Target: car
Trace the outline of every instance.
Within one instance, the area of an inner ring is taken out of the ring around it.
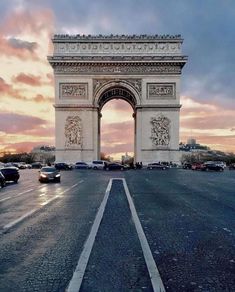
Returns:
[[[31,164],[32,169],[38,169],[42,168],[42,164],[39,162],[35,162]]]
[[[60,182],[61,180],[61,178],[60,171],[55,168],[56,167],[50,166],[45,166],[47,167],[42,167],[39,171],[39,181],[42,182]]]
[[[63,162],[58,162],[60,163],[55,163],[55,165],[54,165],[57,170],[72,170],[72,166],[67,163]]]
[[[13,166],[11,167],[7,167],[1,168],[1,172],[4,176],[5,177],[5,181],[12,181],[16,183],[17,183],[20,177],[19,170],[17,167],[13,167]]]
[[[151,170],[154,169],[158,169],[165,170],[169,168],[169,167],[163,164],[157,162],[155,163],[150,163],[147,165],[147,169]]]
[[[1,188],[5,187],[6,183],[5,177],[4,176],[0,170],[0,184]]]
[[[208,170],[216,171],[220,171],[220,172],[224,171],[224,167],[220,164],[214,163],[204,163],[201,169],[203,171],[210,171]]]
[[[96,170],[101,169],[103,169],[101,170],[105,169],[108,163],[107,161],[101,160],[96,160],[92,161],[92,162],[90,166],[91,168]]]
[[[229,170],[235,170],[235,163],[233,163],[229,165]]]
[[[107,163],[106,168],[106,170],[125,170],[129,168],[125,165],[123,165],[119,163],[114,163],[114,162],[112,163]]]
[[[83,162],[76,162],[74,166],[75,169],[88,169],[89,167],[89,165],[87,163]]]
[[[192,170],[201,170],[204,164],[199,162],[195,162],[197,163],[193,163],[191,167]]]
[[[192,169],[192,164],[190,163],[184,163],[183,165],[183,169]]]

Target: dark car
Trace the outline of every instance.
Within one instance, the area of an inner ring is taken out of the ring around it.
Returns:
[[[6,181],[4,176],[0,170],[0,185],[2,188],[6,185]]]
[[[6,167],[1,169],[1,173],[4,175],[5,179],[5,181],[12,181],[16,183],[18,182],[20,176],[19,171],[19,169],[15,167]]]
[[[77,169],[88,169],[89,167],[89,165],[87,163],[83,162],[76,162],[74,168]]]
[[[58,170],[54,167],[46,166],[48,167],[42,167],[39,172],[39,181],[42,182],[51,182],[49,181],[56,182],[60,182],[61,178],[60,171]]]
[[[203,165],[201,169],[203,171],[210,171],[208,170],[215,171],[220,171],[220,172],[224,171],[224,167],[222,165],[215,163],[207,163],[203,164]]]
[[[165,170],[169,168],[168,166],[160,163],[150,163],[146,166],[148,167],[146,168],[151,170],[152,169],[156,169]]]
[[[106,170],[124,170],[128,168],[126,166],[119,163],[108,163],[106,167]]]
[[[192,169],[192,164],[190,163],[184,163],[183,165],[183,169]]]
[[[39,162],[35,162],[31,164],[31,168],[36,169],[40,169],[42,166],[43,165]]]
[[[231,164],[229,166],[229,170],[235,170],[235,163]]]
[[[55,163],[55,168],[58,170],[72,170],[72,166],[66,163],[62,162],[60,163]]]

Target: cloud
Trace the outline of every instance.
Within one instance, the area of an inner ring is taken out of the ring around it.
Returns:
[[[47,97],[40,94],[38,94],[33,98],[32,99],[32,100],[38,103],[42,103],[44,102],[49,103],[47,102],[51,103],[55,100],[54,99],[53,97]]]
[[[38,46],[39,45],[35,42],[30,42],[15,38],[10,38],[7,40],[10,46],[16,49],[21,49],[25,50],[23,49],[30,51],[32,54],[34,51]]]
[[[18,74],[19,75],[13,77],[12,80],[12,81],[17,83],[21,83],[33,86],[40,86],[42,85],[41,76],[36,76],[31,74],[27,74],[22,73]]]
[[[15,133],[21,134],[26,131],[29,131],[38,127],[40,127],[44,125],[47,125],[47,121],[37,117],[23,115],[15,113],[8,113],[0,112],[0,114],[1,126],[0,131],[9,134],[17,134]]]
[[[5,152],[11,151],[10,152],[22,153],[25,152],[29,152],[35,147],[39,145],[47,145],[51,144],[51,141],[49,140],[37,140],[39,141],[31,142],[24,142],[10,143],[6,143],[4,147],[4,148],[1,149],[2,154],[5,150]]]
[[[6,83],[4,79],[0,77],[0,91],[1,95],[7,95],[5,96],[13,97],[17,99],[26,99],[20,95],[20,91],[13,88],[13,86],[7,83]]]
[[[47,32],[51,35],[54,31],[54,18],[53,11],[41,6],[40,9],[34,9],[36,8],[28,9],[26,6],[19,10],[13,10],[9,11],[7,15],[4,18],[4,22],[0,30],[2,34],[7,35],[20,35],[22,34],[37,37],[42,33]]]
[[[181,127],[185,128],[194,129],[203,129],[201,130],[207,129],[208,131],[212,129],[230,129],[235,127],[235,119],[234,110],[221,107],[221,106],[215,103],[213,105],[212,103],[198,102],[193,99],[189,97],[182,97],[183,105],[181,112]]]
[[[15,57],[24,60],[45,61],[45,53],[42,54],[42,50],[46,48],[46,52],[51,49],[51,43],[50,39],[54,31],[54,18],[52,10],[42,8],[38,10],[24,8],[18,10],[16,9],[8,10],[8,12],[1,21],[0,36],[0,54],[9,57]]]
[[[134,150],[134,122],[132,121],[127,121],[123,122],[106,124],[102,125],[101,130],[101,151],[107,154],[111,154],[117,152],[133,152]]]
[[[0,51],[1,55],[4,55],[8,57],[16,57],[22,60],[32,59],[35,60],[39,60],[39,58],[36,53],[35,51],[38,47],[36,43],[32,42],[32,43],[22,40],[13,38],[8,39],[3,36],[0,35]]]

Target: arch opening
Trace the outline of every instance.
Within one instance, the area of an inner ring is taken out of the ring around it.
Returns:
[[[99,110],[101,111],[104,105],[109,101],[113,99],[122,99],[129,103],[134,111],[135,111],[136,103],[137,105],[136,99],[133,93],[128,89],[122,86],[112,86],[106,90],[101,94],[99,99],[98,102]]]
[[[111,160],[118,161],[125,163],[129,163],[134,160],[135,152],[135,124],[133,104],[128,100],[120,96],[116,96],[111,98],[110,97],[100,104],[101,109],[100,110],[99,127],[100,131],[99,132],[100,158],[111,158]]]

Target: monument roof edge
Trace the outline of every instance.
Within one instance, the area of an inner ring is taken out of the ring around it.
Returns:
[[[84,35],[76,34],[78,35],[60,34],[55,34],[52,38],[53,43],[54,42],[66,42],[64,41],[74,42],[78,41],[85,42],[91,42],[89,41],[96,42],[133,42],[133,41],[137,42],[141,42],[146,41],[144,42],[155,41],[161,41],[163,42],[168,41],[166,42],[172,41],[183,42],[183,39],[180,34],[176,35],[168,35],[170,34],[162,35],[157,35],[159,34],[151,35],[146,34],[134,35],[136,34],[130,35],[101,35],[103,34],[95,35]]]

